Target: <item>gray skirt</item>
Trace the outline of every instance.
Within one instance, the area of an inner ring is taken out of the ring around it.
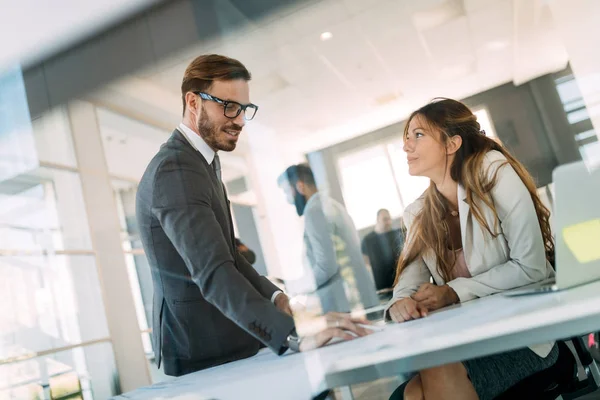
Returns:
[[[558,355],[558,348],[556,343],[546,358],[541,357],[528,348],[483,357],[462,362],[472,383],[480,400],[491,400],[503,393],[524,379],[538,372],[550,367],[557,361]],[[407,381],[395,390],[389,399],[392,400],[403,400],[405,387],[409,383]]]
[[[468,375],[478,395],[480,400],[490,400],[501,394],[519,382],[528,377],[553,365],[556,361],[558,357],[558,348],[556,343],[550,352],[544,359],[528,348],[498,354],[465,361],[463,363],[468,373]]]

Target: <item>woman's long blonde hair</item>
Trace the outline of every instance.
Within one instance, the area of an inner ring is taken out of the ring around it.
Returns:
[[[528,190],[533,201],[545,244],[545,248],[548,259],[552,259],[554,254],[554,243],[549,222],[550,212],[543,204],[537,193],[535,182],[524,166],[503,147],[483,133],[476,117],[467,106],[460,102],[452,99],[439,98],[412,113],[405,124],[404,137],[408,136],[408,128],[411,120],[418,116],[435,129],[441,132],[441,143],[445,146],[449,138],[458,135],[462,138],[462,145],[456,153],[450,169],[450,177],[465,189],[467,202],[475,218],[483,229],[493,237],[498,236],[498,214],[490,193],[497,180],[497,172],[503,165],[508,164],[514,169]],[[438,272],[445,282],[452,280],[452,270],[456,261],[448,258],[448,246],[449,228],[446,218],[449,212],[448,202],[440,193],[432,181],[430,185],[423,195],[423,207],[414,219],[404,248],[398,262],[395,281],[395,285],[404,269],[419,256],[430,249],[435,253]],[[494,149],[504,155],[507,161],[499,165],[493,177],[488,177],[483,165],[485,155]],[[483,217],[482,206],[490,208],[494,212],[495,220],[494,227],[490,227]]]

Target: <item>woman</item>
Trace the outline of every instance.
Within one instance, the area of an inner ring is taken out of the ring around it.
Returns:
[[[386,315],[397,322],[419,318],[436,309],[547,279],[555,274],[546,256],[552,254],[554,246],[549,223],[549,211],[539,199],[533,179],[523,166],[501,146],[482,132],[476,117],[463,103],[449,99],[437,99],[414,112],[409,118],[404,133],[404,149],[407,154],[409,173],[414,176],[425,176],[431,179],[431,185],[418,200],[406,208],[404,215],[408,238],[397,268],[394,294]],[[492,399],[529,375],[553,365],[559,352],[553,342],[529,348],[421,371],[408,383],[404,392],[406,399],[438,399],[450,397],[460,399]],[[436,284],[429,283],[432,276]]]

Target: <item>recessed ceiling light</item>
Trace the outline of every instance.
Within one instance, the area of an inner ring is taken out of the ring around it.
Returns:
[[[322,33],[321,32],[320,38],[322,41],[326,41],[331,39],[333,36],[331,32],[327,31]]]
[[[497,51],[502,50],[506,48],[510,45],[509,41],[505,40],[493,40],[495,41],[488,42],[485,47],[489,50],[493,51]]]

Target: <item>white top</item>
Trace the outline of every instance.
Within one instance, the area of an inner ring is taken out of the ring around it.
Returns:
[[[184,136],[192,146],[195,149],[201,153],[209,165],[211,165],[214,159],[215,151],[205,142],[201,136],[188,127],[184,123],[180,123],[178,129]]]

